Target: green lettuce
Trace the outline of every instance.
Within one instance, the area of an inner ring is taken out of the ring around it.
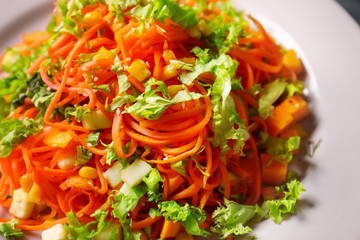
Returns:
[[[267,119],[273,112],[274,108],[273,104],[274,104],[276,100],[280,97],[285,90],[288,85],[288,84],[285,79],[277,79],[265,85],[261,91],[259,97],[259,109],[258,107],[259,114],[263,119]]]
[[[21,238],[25,235],[24,234],[21,230],[16,227],[16,225],[19,225],[19,220],[17,219],[12,219],[12,220],[6,223],[0,223],[0,234],[6,239],[14,239]]]
[[[32,119],[26,118],[22,120],[12,119],[5,119],[0,122],[0,140],[1,138],[0,147],[0,156],[4,158],[10,155],[13,149],[23,142],[30,136],[37,134],[42,130],[43,125],[43,121],[41,116],[36,117],[38,118]]]
[[[145,92],[136,98],[136,103],[130,106],[125,108],[126,113],[132,113],[138,116],[151,120],[158,119],[162,113],[172,105],[178,103],[194,99],[198,99],[205,96],[201,94],[192,92],[188,92],[185,90],[179,91],[172,99],[170,96],[164,83],[153,78],[148,80],[145,86]],[[152,89],[153,86],[158,86],[154,89]],[[163,97],[159,95],[165,96]]]
[[[67,220],[68,218],[68,223],[63,226],[68,233],[67,238],[70,240],[91,240],[102,231],[106,228],[112,228],[112,234],[109,240],[117,240],[116,235],[119,230],[116,226],[111,224],[110,222],[106,222],[106,218],[109,212],[99,209],[91,216],[96,218],[96,220],[83,225],[81,223],[73,212],[66,213]]]
[[[211,233],[199,227],[199,225],[206,220],[206,215],[200,208],[187,205],[189,204],[182,205],[175,201],[166,201],[158,203],[158,210],[152,209],[149,215],[153,217],[160,216],[164,216],[166,220],[167,218],[175,222],[179,221],[189,234],[199,236],[207,236]]]
[[[275,157],[275,160],[282,161],[286,161],[284,162],[288,163],[292,160],[293,156],[292,151],[293,151],[299,148],[300,142],[300,138],[299,136],[295,136],[287,139],[285,138],[269,138],[265,143],[266,151],[270,154]]]
[[[297,179],[292,179],[281,186],[274,188],[278,193],[283,194],[282,198],[274,200],[266,200],[261,206],[257,205],[253,206],[243,205],[230,200],[224,199],[224,204],[219,206],[213,213],[212,217],[214,218],[214,225],[209,229],[213,232],[218,234],[222,239],[235,235],[242,235],[250,233],[254,230],[250,227],[265,218],[272,218],[275,223],[281,223],[283,219],[284,214],[293,214],[295,209],[296,202],[300,198],[301,194],[304,190],[301,183]]]
[[[268,215],[272,218],[275,223],[281,223],[283,219],[283,215],[291,213],[292,215],[295,211],[295,207],[297,200],[301,197],[301,193],[305,191],[301,183],[296,178],[290,181],[279,187],[276,187],[275,190],[279,193],[285,194],[282,199],[272,200],[265,201],[263,205],[263,209],[268,210]]]

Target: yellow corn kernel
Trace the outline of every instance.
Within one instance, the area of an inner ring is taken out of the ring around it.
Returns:
[[[99,12],[93,11],[85,14],[83,18],[83,24],[85,28],[90,28],[101,22],[103,19],[102,15]]]
[[[187,232],[182,232],[178,233],[175,237],[175,240],[194,240],[193,236],[188,234]]]
[[[166,65],[163,69],[163,71],[161,76],[161,80],[165,80],[164,81],[173,78],[171,77],[175,77],[178,73],[178,70],[172,66],[170,65]]]
[[[139,81],[143,81],[152,75],[146,64],[143,60],[138,59],[134,61],[133,61],[131,65],[128,69],[128,72]]]
[[[195,57],[185,57],[178,60],[180,60],[180,61],[193,65],[195,65],[196,60]]]
[[[28,194],[28,198],[27,196],[28,201],[36,204],[40,204],[41,202],[41,190],[38,184],[34,183],[31,189]]]
[[[103,47],[101,47],[98,52],[99,53],[95,55],[93,59],[96,61],[103,59],[108,59],[115,56],[115,54]]]
[[[301,61],[297,56],[295,51],[294,50],[290,50],[286,52],[283,57],[283,64],[287,67],[294,71],[297,75],[301,74],[303,71],[303,66]]]
[[[192,38],[200,39],[201,37],[201,33],[198,28],[199,27],[195,26],[193,27],[192,27],[188,29],[187,30],[187,31]]]
[[[96,179],[98,177],[97,170],[94,168],[86,166],[82,167],[79,171],[79,176],[84,177],[82,178],[92,179]]]
[[[209,25],[207,24],[205,20],[201,19],[196,26],[197,26],[198,30],[205,36],[208,36],[213,32]]]
[[[61,148],[65,148],[67,145],[72,139],[71,134],[66,131],[60,131],[59,129],[53,128],[55,129],[50,130],[43,140],[44,143],[49,146],[57,147]]]
[[[163,53],[163,58],[166,64],[170,64],[170,60],[176,60],[176,57],[173,51],[171,50],[165,50]]]
[[[29,192],[31,189],[34,183],[33,176],[32,174],[27,174],[23,175],[20,179],[20,184],[25,193],[29,193]]]
[[[167,87],[167,90],[171,97],[174,97],[179,91],[183,90],[183,86],[181,85],[171,85]]]

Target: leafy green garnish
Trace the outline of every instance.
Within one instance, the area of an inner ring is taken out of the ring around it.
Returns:
[[[36,119],[32,119],[26,118],[22,120],[12,119],[5,119],[0,122],[0,140],[1,138],[0,147],[0,156],[4,158],[10,155],[13,149],[24,141],[30,136],[34,135],[40,132],[43,126],[42,116],[38,116]]]
[[[224,199],[224,205],[220,206],[214,211],[212,216],[214,219],[214,225],[210,230],[216,233],[223,239],[229,236],[234,235],[241,235],[246,234],[252,232],[252,229],[248,226],[248,222],[259,219],[258,215],[265,216],[264,211],[258,206],[251,206],[239,204],[230,200]]]
[[[263,203],[261,207],[257,205],[253,206],[239,204],[230,200],[224,199],[224,204],[219,207],[214,211],[212,216],[214,219],[214,225],[210,230],[216,233],[223,239],[233,235],[243,235],[252,232],[251,226],[259,222],[264,218],[272,218],[275,223],[281,223],[284,214],[294,213],[295,204],[304,190],[301,183],[297,179],[293,179],[281,186],[274,189],[285,197],[275,200],[268,200]]]
[[[188,92],[185,90],[179,91],[172,99],[167,91],[166,86],[163,82],[150,78],[146,84],[146,88],[144,93],[140,95],[136,98],[136,103],[129,107],[125,108],[126,112],[135,114],[138,116],[151,120],[158,119],[163,112],[172,105],[181,102],[189,101],[189,100],[202,98],[204,96],[201,94],[192,92]],[[151,88],[154,86],[159,86],[154,89]],[[163,97],[158,95],[163,95]]]
[[[67,238],[70,240],[90,240],[100,233],[106,228],[112,228],[112,234],[109,240],[117,240],[116,235],[119,230],[116,226],[106,221],[106,217],[109,213],[100,209],[95,212],[92,216],[96,218],[96,220],[83,225],[81,223],[77,218],[75,214],[72,212],[67,213],[66,216],[68,219],[68,223],[63,226],[68,233]]]
[[[265,85],[260,93],[259,98],[259,109],[258,107],[259,114],[263,119],[267,119],[272,113],[274,109],[273,105],[275,102],[282,94],[285,90],[288,84],[285,79],[277,79]]]
[[[92,111],[89,109],[87,109],[82,106],[73,105],[75,106],[71,107],[67,107],[65,110],[64,115],[67,120],[69,121],[73,120],[72,119],[73,116],[75,120],[80,123],[82,121],[82,117],[87,113],[89,113]]]
[[[295,136],[287,139],[283,138],[270,138],[266,141],[265,146],[268,153],[275,157],[274,159],[280,161],[284,162],[285,161],[287,163],[291,161],[293,157],[292,151],[293,151],[299,148],[300,141],[300,137],[299,136]]]
[[[288,213],[292,213],[292,215],[295,211],[295,205],[301,194],[301,193],[305,191],[302,186],[302,185],[298,180],[294,179],[290,181],[279,187],[275,187],[275,190],[279,193],[283,193],[284,195],[285,196],[281,199],[275,200],[269,200],[264,202],[263,207],[264,209],[268,209],[268,213],[275,223],[281,223],[283,219],[283,215]]]
[[[207,236],[211,233],[199,227],[199,225],[206,220],[206,215],[200,208],[187,205],[189,204],[181,205],[175,201],[165,201],[158,203],[158,210],[153,209],[150,213],[152,217],[159,216],[164,216],[166,220],[167,218],[175,222],[179,221],[189,234],[199,236]]]
[[[13,239],[20,238],[24,236],[24,234],[20,229],[16,228],[16,225],[19,225],[19,220],[17,219],[12,219],[12,220],[6,223],[0,223],[0,234],[6,239]]]

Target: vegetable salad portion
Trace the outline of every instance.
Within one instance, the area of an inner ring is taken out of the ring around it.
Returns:
[[[294,173],[288,170],[294,155],[298,154],[300,142],[309,135],[299,123],[310,111],[303,97],[304,84],[299,78],[304,71],[303,66],[295,51],[280,47],[256,19],[236,10],[232,2],[211,0],[57,0],[55,10],[46,30],[23,34],[21,43],[5,50],[1,58],[2,76],[0,84],[0,205],[9,210],[12,218],[0,218],[0,232],[6,239],[21,238],[25,231],[41,231],[42,240],[65,239],[187,239],[214,234],[222,239],[230,239],[237,235],[251,234],[254,225],[267,217],[280,224],[285,214],[294,213],[296,203],[304,189]]]

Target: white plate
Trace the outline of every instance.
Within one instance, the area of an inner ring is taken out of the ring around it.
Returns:
[[[309,124],[316,126],[312,139],[316,141],[322,138],[322,142],[314,157],[303,162],[303,166],[309,166],[304,176],[303,183],[307,191],[303,194],[302,203],[297,215],[277,225],[269,221],[265,221],[255,228],[256,237],[261,240],[274,240],[335,239],[360,240],[359,215],[360,192],[358,186],[360,171],[360,106],[360,28],[351,18],[334,0],[237,0],[237,6],[262,21],[279,42],[288,47],[295,48],[303,59],[308,71],[306,83],[310,91],[309,97],[314,116]],[[52,0],[11,0],[0,8],[0,50],[19,41],[21,34],[25,32],[44,28],[53,5]],[[0,209],[0,217],[4,214]]]

